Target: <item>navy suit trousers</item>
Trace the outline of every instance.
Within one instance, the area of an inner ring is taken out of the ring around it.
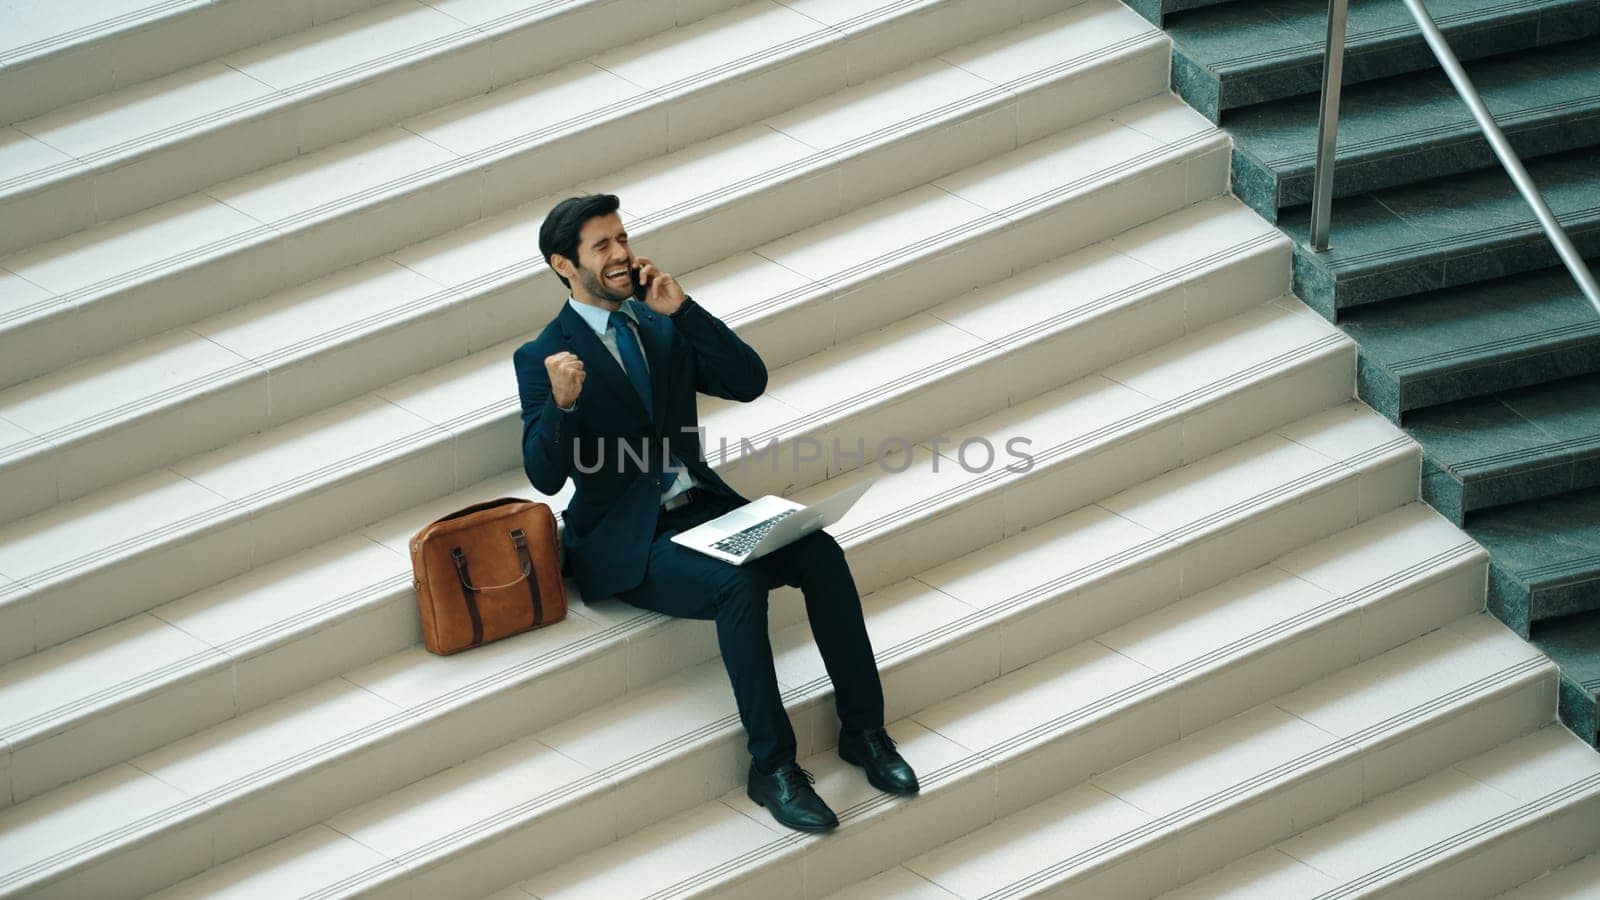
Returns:
[[[835,706],[842,727],[854,731],[883,727],[884,698],[859,596],[842,549],[833,537],[821,529],[764,556],[738,567],[671,542],[671,536],[741,505],[734,499],[696,489],[692,501],[660,514],[643,582],[616,595],[628,604],[673,616],[715,620],[721,655],[728,673],[752,758],[765,772],[796,757],[797,741],[781,698],[768,631],[768,591],[781,584],[801,589],[816,644],[835,689]]]

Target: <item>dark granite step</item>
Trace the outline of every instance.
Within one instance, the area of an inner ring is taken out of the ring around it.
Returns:
[[[1600,736],[1597,732],[1597,695],[1600,691],[1600,611],[1555,619],[1535,626],[1531,640],[1560,667],[1559,714],[1565,725],[1591,744],[1600,744]]]
[[[1600,485],[1600,375],[1588,375],[1417,410],[1409,415],[1404,429],[1423,446],[1421,490],[1423,498],[1458,525],[1472,512]]]
[[[1358,386],[1362,400],[1397,423],[1411,410],[1600,371],[1600,314],[1589,303],[1565,268],[1554,268],[1357,307],[1343,313],[1340,326],[1359,343]],[[1600,256],[1588,261],[1592,270],[1600,272]]]
[[[1319,92],[1327,23],[1327,0],[1249,0],[1173,13],[1165,18],[1165,28],[1174,41],[1172,87],[1193,106],[1216,123],[1222,111],[1285,97]],[[1600,33],[1600,6],[1592,0],[1434,0],[1427,5],[1460,59],[1475,59]],[[1349,10],[1343,83],[1347,85],[1438,66],[1401,0],[1357,0]]]
[[[1546,620],[1600,609],[1600,490],[1592,489],[1485,511],[1473,516],[1466,530],[1490,552],[1491,564],[1488,588],[1488,607],[1508,626],[1526,636],[1531,626]]]
[[[1338,131],[1335,197],[1353,196],[1368,191],[1498,165],[1485,137],[1441,69],[1354,85],[1344,92]],[[1600,144],[1600,39],[1590,38],[1478,61],[1468,71],[1494,117],[1522,159]],[[1271,221],[1281,208],[1311,201],[1320,97],[1309,94],[1235,110],[1225,118],[1233,140],[1233,192]]]
[[[1165,16],[1183,11],[1232,2],[1232,0],[1124,0],[1125,4],[1157,26],[1163,24]]]
[[[1334,202],[1330,250],[1316,254],[1307,247],[1309,208],[1304,205],[1284,210],[1278,225],[1294,239],[1294,291],[1312,307],[1331,319],[1350,307],[1560,265],[1552,245],[1504,171],[1497,167],[1344,198]],[[1584,257],[1600,255],[1600,147],[1591,147],[1526,161],[1526,169]]]

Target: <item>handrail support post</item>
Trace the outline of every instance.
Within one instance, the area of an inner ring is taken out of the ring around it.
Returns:
[[[1343,69],[1348,0],[1330,0],[1325,49],[1312,205],[1311,242],[1314,250],[1321,251],[1328,249],[1331,214],[1333,173]]]

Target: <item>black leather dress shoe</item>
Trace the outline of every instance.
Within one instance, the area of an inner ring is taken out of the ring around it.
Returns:
[[[895,749],[895,742],[882,727],[858,733],[841,730],[838,743],[838,755],[847,762],[865,769],[869,783],[883,791],[900,795],[915,795],[920,789],[914,771]]]
[[[794,762],[783,763],[771,774],[761,772],[752,761],[747,784],[747,794],[756,803],[768,809],[776,821],[792,829],[809,832],[822,832],[834,829],[838,824],[837,816],[813,790],[814,776]]]

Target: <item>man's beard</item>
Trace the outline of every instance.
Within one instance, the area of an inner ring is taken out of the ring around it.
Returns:
[[[580,278],[587,291],[593,296],[620,303],[633,296],[630,286],[614,287],[605,279],[602,272],[579,268]]]

